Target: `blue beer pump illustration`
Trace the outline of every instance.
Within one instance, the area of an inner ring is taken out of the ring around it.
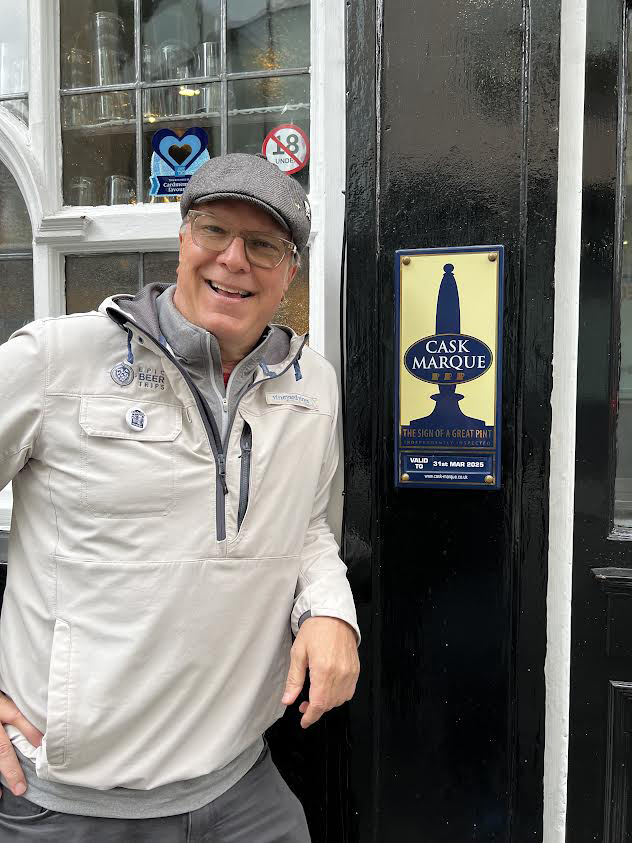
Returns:
[[[436,403],[432,413],[424,417],[412,419],[408,425],[409,433],[407,443],[412,444],[410,435],[414,436],[415,428],[430,428],[447,434],[446,444],[452,441],[448,432],[456,428],[471,431],[474,445],[480,445],[488,436],[480,437],[483,430],[490,436],[494,427],[488,427],[484,420],[473,418],[464,414],[459,405],[465,396],[457,392],[457,387],[483,375],[491,368],[493,355],[491,350],[481,339],[461,333],[461,318],[458,286],[454,274],[454,265],[446,262],[437,298],[435,334],[418,340],[406,351],[404,363],[408,372],[419,380],[437,385],[439,392],[429,397]]]

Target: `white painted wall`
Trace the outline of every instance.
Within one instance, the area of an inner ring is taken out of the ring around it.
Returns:
[[[573,538],[575,435],[581,220],[582,157],[586,23],[586,0],[562,0],[558,198],[555,267],[555,313],[552,408],[547,616],[546,701],[543,843],[565,843],[565,830],[569,721],[570,642]]]

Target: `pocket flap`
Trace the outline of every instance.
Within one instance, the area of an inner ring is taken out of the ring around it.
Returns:
[[[80,427],[90,436],[146,441],[167,442],[175,440],[182,430],[182,406],[148,401],[116,398],[109,396],[85,396],[81,398],[80,415]]]

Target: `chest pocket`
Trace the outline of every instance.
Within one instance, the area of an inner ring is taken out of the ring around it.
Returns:
[[[81,399],[80,411],[82,471],[82,504],[97,517],[131,518],[166,515],[174,508],[176,497],[176,476],[175,443],[182,430],[182,414],[180,406],[147,401],[133,402],[129,399],[119,399],[109,396],[86,396]]]

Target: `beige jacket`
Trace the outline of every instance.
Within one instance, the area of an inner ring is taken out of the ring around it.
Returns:
[[[284,712],[280,702],[289,662],[291,635],[305,613],[340,617],[357,629],[355,611],[343,564],[325,517],[329,487],[337,462],[337,385],[332,367],[295,335],[286,361],[256,372],[254,384],[239,402],[224,455],[218,454],[195,392],[169,352],[142,326],[127,316],[126,297],[116,297],[94,312],[31,323],[0,347],[0,488],[13,479],[14,504],[7,583],[0,627],[0,687],[45,736],[37,750],[12,728],[12,740],[34,762],[40,778],[99,789],[121,787],[145,789],[202,775],[227,764]],[[132,368],[132,383],[121,383]]]

